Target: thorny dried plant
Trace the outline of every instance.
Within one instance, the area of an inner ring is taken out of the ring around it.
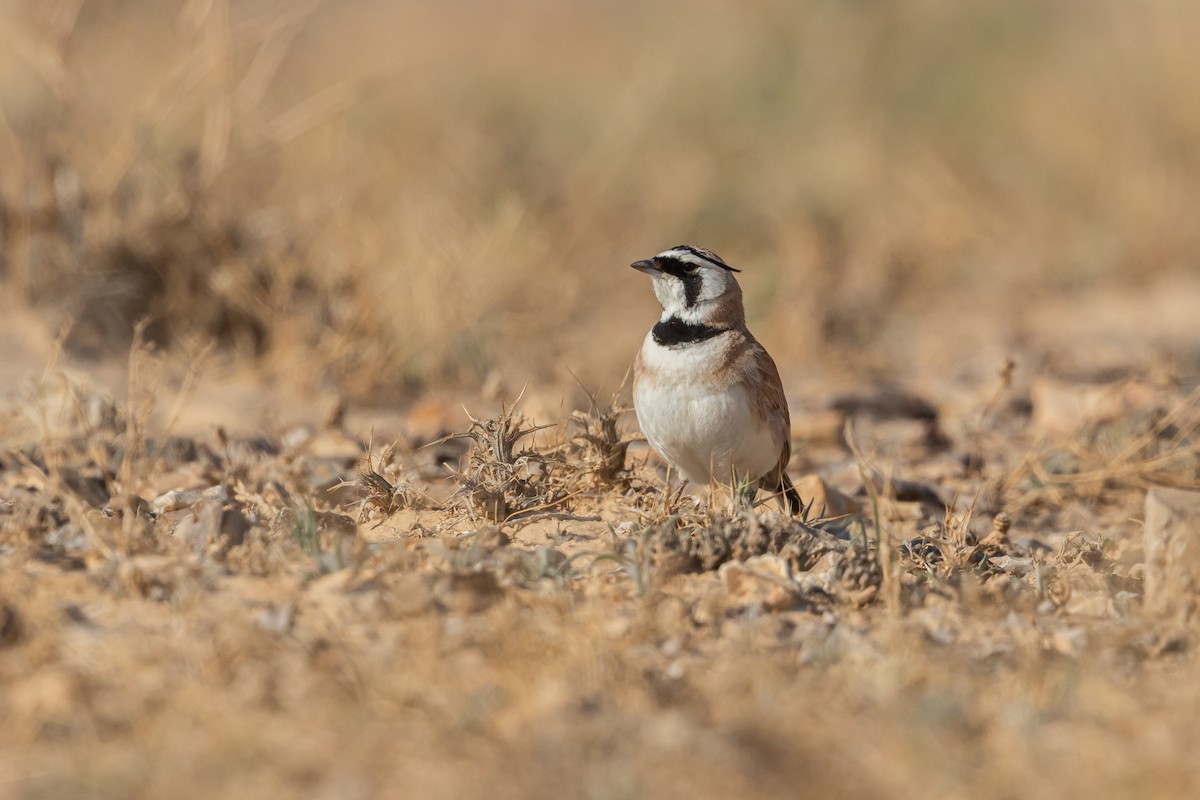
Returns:
[[[599,403],[594,393],[588,393],[588,411],[574,411],[569,419],[573,430],[570,441],[575,445],[588,483],[599,488],[610,487],[618,483],[624,470],[627,450],[632,440],[621,435],[618,428],[618,420],[628,409],[617,405],[616,396],[606,404]]]
[[[960,515],[948,509],[943,519],[924,529],[919,535],[904,542],[899,549],[899,555],[909,572],[922,573],[942,579],[956,580],[961,573],[970,571],[985,579],[1003,571],[993,559],[1020,554],[1010,541],[1008,535],[1012,517],[1006,512],[997,512],[990,531],[981,537],[970,529],[974,511],[972,507]]]
[[[854,607],[864,606],[876,599],[883,585],[884,568],[877,553],[871,547],[865,533],[851,538],[850,544],[834,566],[833,575],[835,583],[835,593],[840,601]]]
[[[394,482],[384,475],[394,461],[395,444],[385,448],[376,460],[372,455],[370,445],[366,457],[358,464],[355,481],[342,481],[337,487],[352,485],[358,490],[360,498],[359,505],[359,520],[364,521],[373,516],[382,520],[402,509],[411,508],[433,508],[437,506],[409,480],[401,476],[393,476]]]
[[[845,543],[831,534],[784,515],[743,509],[733,514],[707,517],[674,515],[637,529],[631,525],[620,533],[614,532],[613,557],[624,565],[639,587],[646,587],[651,579],[662,580],[679,573],[712,571],[731,560],[744,561],[755,556],[770,554],[784,560],[795,574],[809,570],[828,554],[836,554],[845,549]]]
[[[385,515],[390,515],[404,506],[406,498],[403,490],[395,486],[382,475],[370,466],[369,462],[359,466],[357,476],[358,484],[363,493],[362,506],[372,508]]]
[[[519,514],[561,506],[570,496],[565,478],[562,474],[562,456],[553,452],[540,452],[531,448],[517,449],[518,443],[527,436],[553,426],[547,425],[526,427],[525,418],[515,412],[515,405],[503,408],[498,416],[481,420],[467,412],[472,424],[468,432],[452,435],[446,439],[468,439],[471,443],[466,468],[461,471],[450,470],[460,487],[457,496],[465,498],[468,510],[493,523],[504,522]]]

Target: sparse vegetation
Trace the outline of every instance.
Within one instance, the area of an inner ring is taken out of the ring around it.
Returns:
[[[1200,789],[1194,754],[1200,502],[1200,352],[1196,345],[1200,102],[1195,49],[1200,12],[1187,3],[1058,2],[760,3],[753,6],[542,4],[535,13],[487,3],[19,1],[0,7],[0,744],[0,795],[19,797],[1010,797],[1194,797]],[[778,360],[794,411],[793,475],[808,504],[801,519],[671,484],[634,428],[621,378],[655,312],[647,287],[624,269],[631,258],[687,239],[713,247],[741,268],[752,325]]]

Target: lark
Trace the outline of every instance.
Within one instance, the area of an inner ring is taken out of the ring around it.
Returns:
[[[630,266],[651,276],[654,292],[663,310],[660,320],[648,333],[635,360],[633,391],[635,411],[641,428],[652,447],[686,480],[703,486],[713,481],[734,486],[753,499],[756,487],[773,492],[793,515],[800,513],[802,502],[786,472],[791,453],[789,409],[776,363],[746,327],[742,291],[734,275],[738,271],[710,250],[683,244]]]

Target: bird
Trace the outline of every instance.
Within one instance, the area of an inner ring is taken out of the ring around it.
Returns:
[[[746,327],[742,290],[734,274],[740,272],[710,250],[683,244],[631,264],[632,268],[651,276],[654,293],[663,310],[659,320],[646,335],[633,366],[633,402],[640,428],[655,451],[690,483],[704,484],[714,481],[742,488],[752,501],[757,487],[775,493],[785,510],[796,516],[804,506],[786,470],[791,454],[789,411],[777,364]]]

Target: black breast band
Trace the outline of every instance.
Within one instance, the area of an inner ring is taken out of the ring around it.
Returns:
[[[730,330],[729,328],[712,327],[701,323],[692,323],[686,322],[676,317],[672,317],[656,324],[652,330],[652,336],[657,345],[669,347],[706,341]]]

